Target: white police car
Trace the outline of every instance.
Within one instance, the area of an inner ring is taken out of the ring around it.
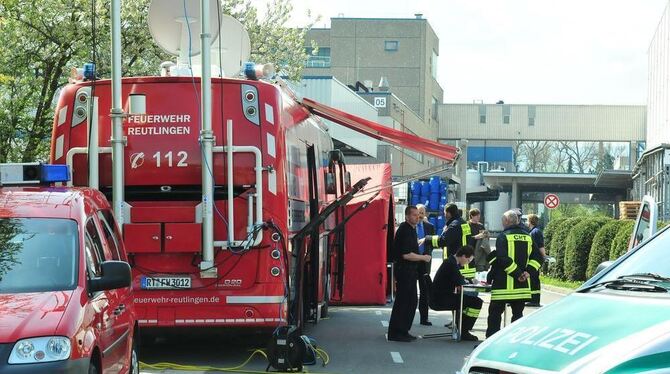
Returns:
[[[512,324],[489,338],[474,350],[461,370],[461,374],[502,373],[670,373],[670,262],[667,258],[670,251],[670,230],[668,226],[655,236],[656,220],[656,206],[652,199],[645,198],[631,241],[635,248],[599,272],[574,293]]]

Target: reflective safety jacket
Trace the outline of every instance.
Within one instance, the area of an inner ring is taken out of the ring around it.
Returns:
[[[491,267],[489,278],[492,283],[491,300],[509,301],[514,300],[525,300],[531,298],[530,279],[519,282],[518,278],[526,271],[532,275],[539,270],[542,258],[538,248],[533,242],[531,237],[525,229],[519,226],[514,226],[505,229],[496,239],[496,250],[491,252],[488,257]]]
[[[433,248],[446,247],[446,250],[443,255],[443,259],[447,259],[450,256],[455,254],[458,249],[467,244],[471,234],[471,230],[469,224],[464,221],[460,217],[449,219],[446,225],[446,229],[439,236],[435,235],[431,236],[431,243]]]

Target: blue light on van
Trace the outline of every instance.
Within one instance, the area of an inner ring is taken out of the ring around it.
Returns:
[[[41,164],[41,169],[40,182],[44,183],[65,182],[69,181],[70,179],[69,167],[67,165]]]

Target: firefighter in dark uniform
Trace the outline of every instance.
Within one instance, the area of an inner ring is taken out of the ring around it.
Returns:
[[[460,314],[460,292],[463,292],[461,286],[470,283],[463,276],[460,271],[460,266],[467,264],[474,258],[474,251],[471,246],[467,245],[458,249],[455,254],[450,256],[442,263],[435,276],[431,294],[432,302],[435,308],[439,310],[456,310]],[[479,297],[465,293],[463,296],[463,323],[461,331],[461,339],[468,341],[476,341],[479,339],[470,333],[480,312],[483,302]]]
[[[430,262],[418,262],[418,269],[419,295],[418,307],[420,315],[420,325],[432,326],[432,323],[428,320],[429,306],[428,286],[426,280],[425,274],[430,274],[431,264]],[[419,254],[426,254],[432,256],[432,246],[430,242],[425,242],[425,237],[427,235],[435,235],[435,228],[428,220],[426,216],[426,206],[418,203],[417,208],[419,215],[419,221],[416,225],[418,240],[424,239],[424,240],[419,246]]]
[[[491,293],[491,301],[489,307],[488,325],[486,333],[487,338],[497,332],[500,328],[502,315],[508,303],[512,309],[512,322],[522,317],[524,308],[525,302],[531,299],[531,293],[529,281],[530,276],[539,270],[542,258],[537,246],[533,242],[527,230],[521,226],[517,214],[511,210],[504,213],[502,220],[504,230],[496,239],[496,250],[489,255],[489,261],[491,268],[489,275],[489,279],[492,284]]]
[[[429,262],[432,258],[428,255],[422,255],[418,254],[419,241],[417,237],[416,226],[419,219],[419,215],[416,206],[408,206],[405,210],[406,221],[400,224],[396,232],[394,240],[395,261],[394,270],[396,281],[396,298],[394,302],[388,328],[388,340],[393,341],[408,342],[412,341],[417,338],[409,333],[417,307],[417,286],[418,262]]]
[[[445,228],[441,235],[426,236],[426,240],[430,240],[433,248],[446,247],[443,253],[443,259],[446,260],[449,256],[453,256],[460,247],[467,245],[472,235],[470,225],[461,218],[461,212],[455,204],[448,204],[444,210],[446,222]],[[474,279],[476,272],[476,268],[467,264],[461,268],[461,272],[465,278],[469,280]]]

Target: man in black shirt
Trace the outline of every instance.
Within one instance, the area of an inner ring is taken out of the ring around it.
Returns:
[[[450,255],[441,265],[436,274],[433,283],[431,298],[433,303],[441,310],[456,310],[460,313],[460,292],[463,292],[461,286],[469,283],[463,276],[460,271],[460,267],[471,262],[474,256],[474,251],[471,246],[467,245],[458,249],[454,255]],[[462,310],[463,316],[463,323],[461,331],[461,339],[468,341],[476,341],[479,339],[470,333],[480,312],[483,302],[480,297],[464,294]]]
[[[409,333],[415,314],[418,302],[417,293],[418,262],[429,262],[432,256],[419,254],[419,241],[417,237],[416,226],[419,220],[419,214],[416,206],[408,206],[405,210],[406,221],[400,224],[396,232],[394,242],[395,259],[396,297],[392,310],[388,331],[388,340],[392,341],[409,342],[417,339]]]

